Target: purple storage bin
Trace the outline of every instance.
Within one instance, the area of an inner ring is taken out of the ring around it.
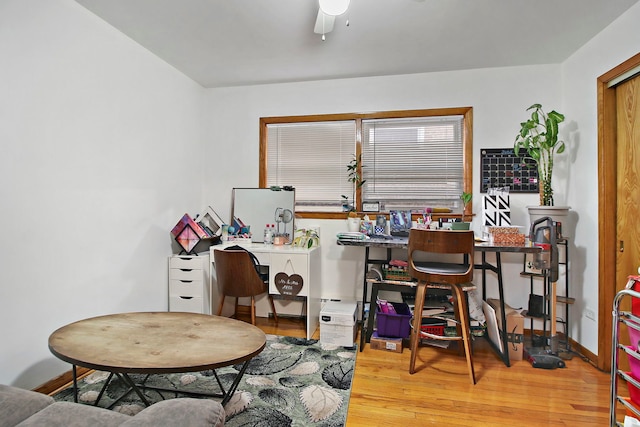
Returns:
[[[411,322],[412,315],[409,306],[405,303],[392,303],[396,312],[395,314],[383,313],[376,307],[376,317],[377,333],[379,337],[402,338],[407,338],[410,336]]]

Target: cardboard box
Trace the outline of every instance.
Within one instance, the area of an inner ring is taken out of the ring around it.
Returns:
[[[323,307],[320,312],[320,343],[329,344],[347,347],[354,346],[357,330],[356,316],[357,308],[357,302],[328,301]]]
[[[507,333],[509,360],[512,361],[518,361],[523,359],[524,337],[524,317],[517,311],[505,303],[505,310],[507,329]],[[499,329],[500,339],[502,341],[504,332],[502,329],[500,303],[498,299],[488,299],[487,303],[492,307],[495,312],[495,320]],[[500,343],[494,343],[500,348],[502,347]],[[492,315],[485,312],[485,316]]]
[[[376,350],[381,350],[399,353],[402,353],[403,347],[403,338],[395,338],[379,337],[375,331],[371,336],[370,343],[370,348]]]

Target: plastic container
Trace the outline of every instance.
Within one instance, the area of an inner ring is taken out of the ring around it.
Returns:
[[[385,264],[382,268],[383,272],[383,276],[385,280],[411,281],[411,277],[406,267],[389,266]]]
[[[636,404],[629,398],[623,398],[626,402],[640,412],[640,408],[638,404]],[[638,419],[634,412],[629,409],[625,407],[626,415],[633,418]]]
[[[625,351],[627,354],[628,360],[632,375],[636,378],[640,378],[640,361],[630,354],[628,353],[635,353],[636,351],[636,347],[632,346],[627,346],[625,347]]]
[[[628,333],[629,337],[629,342],[630,346],[637,349],[638,348],[638,344],[640,341],[640,330],[637,330],[629,326],[627,326]]]
[[[443,336],[445,335],[445,325],[422,325],[421,327],[421,331],[427,333],[434,335]]]
[[[405,303],[392,303],[396,312],[395,314],[383,313],[376,307],[376,318],[377,332],[379,337],[402,338],[408,338],[410,335],[411,320],[412,316],[409,306]]]
[[[630,289],[637,292],[640,292],[640,276],[630,275],[632,276],[628,276],[628,281],[625,289]],[[640,298],[631,297],[632,305],[631,313],[636,316],[640,317]]]
[[[273,231],[270,224],[266,224],[266,226],[264,230],[264,236],[263,243],[266,245],[271,245],[273,242]]]
[[[640,389],[636,388],[631,382],[627,382],[627,384],[629,392],[629,396],[632,402],[636,405],[640,405]],[[639,381],[640,381],[632,372],[627,372],[625,373],[634,379],[634,380]]]

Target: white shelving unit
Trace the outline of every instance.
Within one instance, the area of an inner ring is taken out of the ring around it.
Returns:
[[[620,334],[620,325],[625,324],[627,328],[631,328],[636,331],[640,331],[640,318],[630,312],[621,310],[620,305],[625,300],[631,300],[634,298],[640,298],[640,293],[631,289],[638,280],[631,277],[626,289],[619,292],[614,299],[612,343],[611,385],[610,396],[610,426],[623,426],[621,411],[633,413],[636,418],[640,419],[640,405],[635,406],[625,397],[627,393],[623,396],[619,393],[620,379],[622,379],[634,387],[640,389],[640,382],[631,377],[628,373],[620,369],[619,364],[620,355],[640,364],[640,353],[636,352],[637,347],[622,342],[628,342],[628,339],[621,339]]]

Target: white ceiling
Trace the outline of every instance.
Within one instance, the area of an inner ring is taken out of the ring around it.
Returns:
[[[205,87],[217,87],[415,73],[536,64],[560,63],[639,0],[352,0],[348,13],[337,18],[334,31],[327,34],[325,42],[313,31],[318,9],[317,0],[75,0],[170,64]]]

